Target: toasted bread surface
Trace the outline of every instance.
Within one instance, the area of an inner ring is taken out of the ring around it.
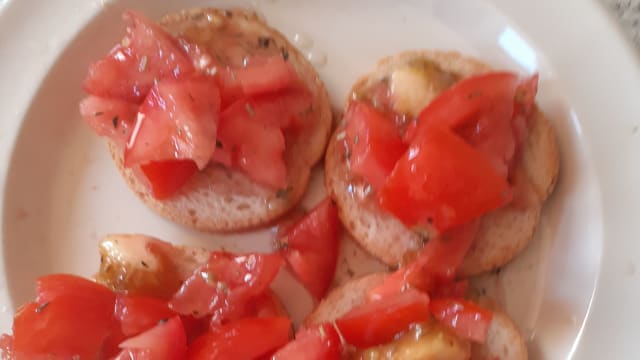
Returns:
[[[493,317],[488,331],[486,340],[484,344],[473,344],[471,360],[491,360],[495,359],[508,360],[527,360],[527,350],[525,341],[520,331],[507,314],[502,311],[496,303],[487,298],[479,299],[479,304],[493,311]],[[331,291],[306,319],[305,324],[315,324],[335,321],[355,307],[365,302],[367,294],[371,289],[380,284],[384,279],[384,274],[376,273],[349,281]]]
[[[558,150],[554,131],[548,119],[536,108],[530,119],[528,136],[522,147],[520,160],[518,166],[529,184],[527,198],[532,199],[525,208],[509,205],[485,215],[481,220],[480,230],[460,270],[459,275],[468,276],[491,270],[506,264],[525,248],[534,235],[543,202],[552,191],[558,174],[559,160]],[[418,250],[423,245],[423,239],[405,226],[395,217],[379,208],[372,196],[364,196],[367,192],[362,190],[364,185],[350,175],[346,150],[340,135],[344,128],[339,127],[330,139],[325,160],[325,181],[328,191],[338,204],[341,220],[356,241],[372,254],[390,266],[396,266],[402,262],[405,254]],[[387,81],[395,69],[411,62],[428,60],[453,78],[458,79],[491,71],[490,67],[474,59],[452,52],[426,51],[408,51],[381,60],[373,71],[365,75],[354,84],[351,93],[358,97],[369,92],[381,81]]]
[[[173,35],[205,48],[224,65],[241,66],[244,57],[250,55],[280,55],[285,57],[294,67],[300,79],[312,93],[313,101],[310,110],[302,121],[308,126],[296,132],[285,131],[286,147],[284,158],[287,169],[287,189],[275,189],[255,183],[246,175],[239,171],[212,164],[192,177],[188,183],[172,198],[164,200],[156,200],[133,170],[124,167],[122,152],[114,143],[108,144],[111,154],[117,167],[129,186],[140,199],[156,212],[174,222],[203,231],[216,232],[228,232],[248,229],[268,223],[279,217],[297,204],[306,190],[312,166],[321,159],[331,130],[332,114],[328,95],[324,86],[311,64],[284,36],[252,12],[240,9],[227,10],[207,8],[185,10],[164,16],[160,22],[164,29]]]

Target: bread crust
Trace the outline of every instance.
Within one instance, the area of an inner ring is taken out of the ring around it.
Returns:
[[[168,32],[203,47],[213,53],[224,51],[221,47],[227,44],[235,44],[227,53],[218,53],[218,60],[227,65],[238,65],[244,55],[281,55],[286,53],[287,60],[293,65],[299,77],[312,93],[313,99],[311,110],[303,120],[308,126],[297,132],[285,132],[286,146],[284,157],[287,169],[287,189],[283,192],[256,183],[242,172],[215,164],[211,164],[195,175],[170,199],[156,200],[132,170],[124,167],[121,149],[112,142],[108,143],[111,155],[119,171],[132,191],[150,208],[169,220],[198,230],[210,232],[229,232],[250,229],[273,221],[295,206],[301,199],[307,187],[312,167],[322,158],[331,129],[332,115],[328,94],[322,82],[313,67],[299,51],[279,32],[271,27],[254,13],[243,9],[230,9],[198,8],[185,10],[164,16],[158,23]],[[268,45],[260,44],[259,38],[269,38]],[[220,34],[226,34],[230,38],[220,40]]]
[[[548,119],[536,107],[529,122],[529,135],[523,145],[519,167],[530,184],[528,198],[532,199],[525,209],[510,205],[494,211],[482,217],[479,232],[459,271],[459,276],[471,276],[503,266],[523,250],[533,237],[544,201],[553,190],[558,175],[559,161],[558,149],[554,131]],[[351,181],[344,147],[339,139],[342,128],[338,128],[330,139],[325,159],[325,182],[327,189],[338,205],[340,218],[348,231],[362,247],[388,265],[395,266],[401,263],[405,254],[421,249],[423,242],[421,237],[406,227],[395,217],[379,208],[370,197],[363,198],[358,196],[357,185]],[[381,60],[373,71],[364,75],[353,85],[351,94],[360,94],[390,75],[394,69],[412,61],[425,59],[434,62],[443,70],[461,78],[488,72],[491,68],[475,59],[467,57],[455,52],[427,51],[407,51]]]

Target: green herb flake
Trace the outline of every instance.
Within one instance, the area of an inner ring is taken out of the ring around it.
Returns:
[[[223,149],[223,144],[220,140],[216,140],[216,148],[221,149]]]
[[[359,135],[355,135],[354,138],[353,142],[355,143],[353,144],[358,144],[359,142]]]
[[[116,128],[118,127],[119,119],[117,115],[113,117],[112,120],[113,127]]]
[[[105,113],[104,112],[100,111],[95,111],[93,115],[97,117],[100,116],[101,116]]]

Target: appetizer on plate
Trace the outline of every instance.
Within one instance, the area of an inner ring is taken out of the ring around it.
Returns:
[[[508,72],[497,72],[477,60],[450,52],[426,51],[409,51],[381,60],[373,71],[356,82],[347,103],[342,125],[338,127],[329,143],[325,161],[325,180],[328,191],[337,203],[340,217],[346,228],[366,250],[390,266],[396,266],[414,258],[429,240],[453,229],[472,226],[475,235],[472,240],[463,244],[466,256],[459,270],[461,276],[469,276],[500,267],[517,255],[532,240],[544,201],[553,190],[558,173],[559,161],[555,134],[549,122],[536,106],[537,76],[521,76]]]
[[[129,186],[149,207],[175,222],[204,231],[221,232],[240,230],[266,224],[279,217],[297,204],[306,189],[312,166],[321,159],[331,130],[331,109],[325,88],[311,64],[281,34],[251,12],[243,10],[193,9],[166,15],[157,24],[136,12],[126,12],[123,16],[127,26],[126,36],[105,57],[90,65],[84,88],[88,95],[80,104],[80,111],[84,119],[97,134],[106,137],[115,163]]]

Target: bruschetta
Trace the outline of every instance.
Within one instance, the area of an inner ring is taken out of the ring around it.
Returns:
[[[185,10],[163,16],[157,23],[136,12],[128,11],[123,16],[127,27],[126,34],[108,55],[90,65],[83,87],[88,95],[80,104],[80,111],[84,119],[96,133],[107,138],[113,160],[132,191],[152,209],[174,222],[200,230],[214,232],[238,231],[270,223],[296,205],[306,190],[311,169],[322,157],[331,130],[332,114],[327,93],[314,68],[286,38],[254,13],[243,9],[208,9]]]
[[[430,239],[457,226],[475,221],[476,234],[459,269],[459,276],[473,275],[503,266],[523,250],[533,237],[544,202],[554,189],[559,169],[559,157],[555,134],[550,122],[534,103],[538,76],[526,76],[494,70],[477,60],[452,52],[428,51],[408,51],[381,60],[374,70],[360,78],[352,87],[342,121],[329,142],[325,160],[325,180],[328,191],[338,205],[340,218],[355,240],[373,255],[390,266],[397,266],[414,257]]]

